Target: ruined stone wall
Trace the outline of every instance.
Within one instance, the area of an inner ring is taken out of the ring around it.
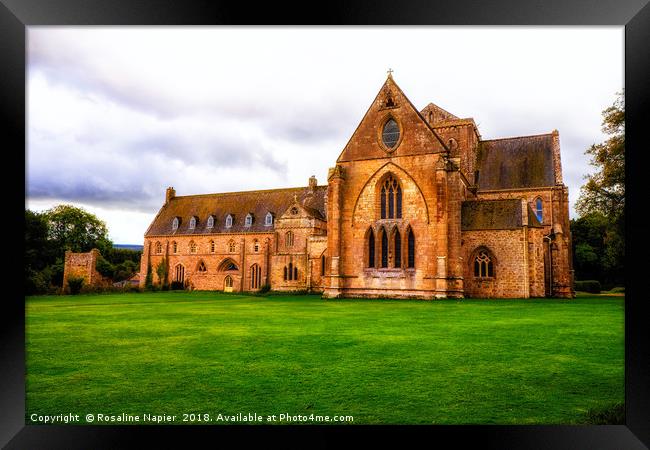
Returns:
[[[77,253],[69,251],[65,251],[63,284],[64,290],[67,286],[67,282],[70,277],[80,277],[84,279],[84,286],[101,286],[107,284],[106,280],[102,276],[96,269],[96,263],[100,253],[98,249],[93,249],[89,252],[83,253]]]

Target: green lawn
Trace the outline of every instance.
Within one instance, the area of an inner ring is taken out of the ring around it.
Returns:
[[[317,296],[279,296],[259,297],[203,292],[166,292],[162,293],[33,297],[26,299],[26,421],[31,424],[30,415],[80,414],[83,424],[85,414],[175,414],[179,424],[183,413],[235,415],[239,413],[310,415],[352,415],[356,424],[559,424],[582,423],[588,410],[605,408],[624,401],[624,297],[583,296],[572,300],[442,300],[438,301],[370,300],[322,300]]]

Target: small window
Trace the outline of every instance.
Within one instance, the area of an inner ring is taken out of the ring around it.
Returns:
[[[210,252],[213,253],[214,253],[216,249],[215,246],[215,242],[211,240],[209,243]]]
[[[214,215],[213,217],[212,215],[208,217],[207,224],[207,228],[213,228],[214,226]]]
[[[543,203],[541,198],[537,198],[535,204],[535,213],[538,220],[541,224],[543,217]]]
[[[400,137],[400,133],[398,124],[395,120],[391,118],[384,125],[382,132],[382,140],[385,146],[391,149],[395,148]]]
[[[253,243],[253,250],[255,253],[259,252],[259,243],[257,239],[255,239]]]
[[[474,260],[474,276],[483,278],[486,277],[494,277],[494,265],[492,259],[487,251],[483,250],[479,251]]]
[[[189,229],[195,229],[196,225],[196,217],[192,217],[190,220],[189,225]]]
[[[252,226],[253,221],[253,217],[252,214],[249,213],[246,217],[245,220],[245,226],[248,227]]]
[[[326,264],[326,258],[324,254],[321,257],[321,277],[324,276],[325,276]]]
[[[173,219],[172,226],[172,230],[177,230],[179,225],[179,221],[178,217],[176,217]]]
[[[293,215],[297,215],[298,213],[298,209],[297,207],[293,207],[290,209],[290,213]]]
[[[236,245],[234,240],[230,240],[228,243],[228,250],[230,253],[234,253],[236,250]]]
[[[287,231],[285,235],[285,243],[286,247],[292,247],[294,243],[294,235],[292,231]]]
[[[231,215],[229,215],[231,214],[227,215],[225,224],[226,228],[228,228],[232,227],[233,221],[233,219]]]
[[[157,254],[161,254],[162,252],[162,244],[160,242],[156,242],[155,247],[155,253]]]
[[[270,212],[266,214],[265,221],[265,226],[271,226],[273,223],[273,216]]]
[[[197,269],[198,272],[207,272],[207,269],[204,262],[202,261],[201,261],[198,266]]]
[[[197,245],[194,241],[190,241],[189,246],[190,253],[196,253],[197,251]]]
[[[172,242],[172,251],[173,253],[177,253],[178,249],[178,247],[177,242],[173,241],[175,242]]]

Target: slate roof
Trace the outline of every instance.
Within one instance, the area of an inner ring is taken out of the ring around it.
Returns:
[[[481,141],[479,149],[478,166],[479,173],[478,186],[479,191],[484,190],[510,189],[554,186],[555,182],[553,158],[553,147],[552,134],[544,134],[542,135],[528,136]]]
[[[274,217],[274,223],[294,202],[294,194],[299,203],[313,216],[322,220],[326,217],[325,204],[325,196],[328,186],[316,186],[313,192],[307,187],[208,194],[173,197],[167,204],[163,205],[144,236],[161,235],[184,235],[253,232],[271,232],[274,226],[264,226],[266,214],[270,211]],[[249,227],[244,226],[246,217],[249,213],[253,214],[253,224]],[[234,217],[232,227],[226,228],[225,224],[228,213]],[[190,220],[192,216],[198,217],[195,229],[189,229]],[[172,224],[174,217],[179,217],[180,221],[177,231],[172,229]],[[209,215],[214,215],[214,225],[211,229],[206,226]]]
[[[463,201],[461,208],[461,230],[465,231],[476,230],[504,230],[522,228],[522,203],[520,199],[504,199],[502,200],[493,200]],[[532,227],[540,227],[542,226],[529,205],[527,205],[528,225]]]

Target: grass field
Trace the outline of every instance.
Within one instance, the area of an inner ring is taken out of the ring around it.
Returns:
[[[584,422],[588,410],[602,409],[624,401],[624,298],[595,296],[564,300],[448,300],[434,301],[350,300],[323,301],[317,296],[279,296],[259,297],[214,293],[161,292],[132,294],[31,297],[26,299],[26,421],[31,424],[30,415],[80,414],[83,424],[85,414],[175,414],[180,424],[184,413],[209,414],[213,421],[219,414],[300,415],[352,415],[356,424],[571,424]]]

